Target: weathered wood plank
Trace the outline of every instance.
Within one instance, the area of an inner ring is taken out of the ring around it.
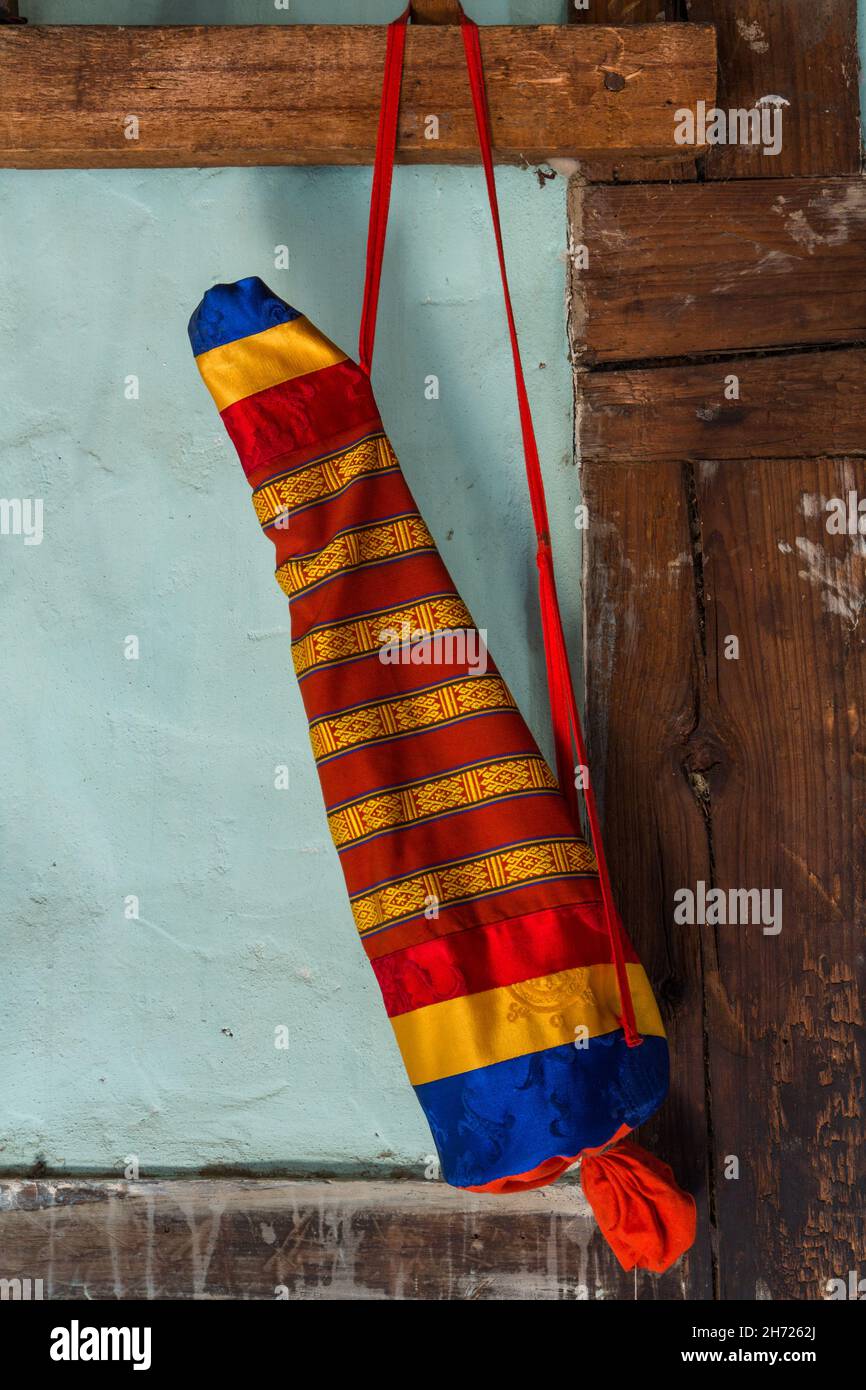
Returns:
[[[681,927],[702,938],[707,986],[707,1034],[719,1225],[720,1297],[815,1299],[826,1295],[827,1281],[862,1269],[866,1238],[866,1151],[863,1146],[864,985],[863,935],[866,924],[866,623],[866,543],[863,536],[828,533],[827,499],[866,498],[866,468],[862,460],[810,460],[785,464],[759,459],[745,464],[696,465],[695,506],[703,568],[707,669],[698,733],[715,751],[704,772],[713,884],[723,890],[763,888],[780,892],[781,930],[774,935],[753,924]],[[693,887],[704,871],[698,863],[681,885]],[[724,1176],[731,1155],[739,1162],[739,1177]],[[739,639],[739,658],[730,659],[731,635]]]
[[[411,6],[412,18],[415,23],[430,24],[460,23],[460,8],[458,0],[411,0]]]
[[[14,26],[0,29],[0,164],[15,167],[129,167],[201,165],[365,164],[373,161],[386,31],[366,26],[271,25],[115,28],[103,26]],[[604,151],[661,153],[675,149],[672,107],[712,98],[715,90],[715,33],[710,26],[637,26],[624,28],[565,26],[483,27],[481,37],[497,159],[537,162]],[[419,27],[408,31],[398,157],[409,162],[476,162],[479,156],[461,37],[455,26]],[[424,133],[428,115],[438,116],[438,139]],[[129,138],[129,116],[138,118],[137,138]]]
[[[761,180],[673,187],[594,187],[583,195],[583,240],[588,250],[588,267],[580,277],[586,308],[585,364],[821,343],[866,341],[866,180],[856,178]]]
[[[579,379],[581,422],[580,449],[585,460],[647,462],[675,459],[687,461],[753,458],[809,458],[827,456],[863,455],[866,451],[866,353],[861,348],[727,359],[716,362],[581,373]],[[726,379],[737,377],[739,399],[726,399]]]
[[[584,586],[588,724],[591,766],[604,806],[605,837],[620,910],[647,970],[661,1008],[671,1051],[671,1092],[659,1114],[641,1130],[640,1141],[671,1164],[680,1182],[696,1195],[699,1217],[697,1242],[686,1259],[659,1281],[663,1297],[712,1298],[713,1289],[706,1111],[704,1103],[704,1043],[700,939],[673,926],[669,905],[674,886],[710,869],[702,808],[693,793],[692,778],[705,761],[706,747],[695,740],[702,662],[698,631],[688,501],[680,465],[660,464],[651,471],[626,465],[590,465],[581,468],[581,489],[591,517],[584,539]]]
[[[866,498],[866,467],[861,460],[637,466],[584,463],[581,483],[592,514],[586,542],[587,685],[593,768],[604,775],[606,839],[622,907],[660,996],[672,1048],[673,1096],[644,1136],[653,1148],[671,1155],[695,1191],[701,1189],[696,1168],[707,1155],[710,1172],[700,1209],[716,1213],[718,1295],[724,1299],[815,1299],[825,1296],[829,1282],[861,1268],[866,1239],[866,1156],[862,1147],[866,893],[864,694],[866,690],[866,549],[862,536],[827,533],[828,499]],[[765,936],[761,923],[673,925],[678,889],[780,890],[783,930]],[[709,1297],[705,1223],[687,1271],[692,1297]],[[705,987],[709,1109],[703,1111],[701,982]]]
[[[605,156],[581,161],[580,174],[590,183],[627,183],[639,181],[667,182],[681,180],[695,180],[697,176],[696,151],[660,157]],[[680,17],[681,0],[568,0],[569,20],[577,24],[608,24],[620,26],[676,20]]]
[[[816,1299],[825,1295],[828,1281],[860,1267],[866,1242],[866,1161],[863,1150],[863,928],[866,921],[866,819],[863,815],[866,559],[862,536],[828,534],[826,501],[866,495],[866,467],[858,460],[788,462],[764,461],[652,468],[584,464],[583,479],[593,518],[587,538],[588,694],[596,770],[604,763],[607,839],[622,903],[663,1002],[673,1050],[674,1095],[660,1117],[659,1151],[681,1144],[685,1170],[710,1149],[713,1204],[718,1216],[719,1295],[724,1299]],[[781,890],[782,931],[764,936],[761,924],[673,926],[674,893],[702,880],[708,888]],[[700,979],[705,977],[710,1103],[705,1133],[699,1108]],[[673,1009],[664,980],[668,976],[683,992]],[[705,818],[705,843],[692,825],[695,809]],[[728,659],[731,635],[739,638],[739,658]]]
[[[751,109],[765,96],[783,97],[782,147],[779,155],[764,155],[760,147],[748,145],[718,145],[706,151],[706,174],[711,179],[858,173],[860,166],[860,148],[856,0],[688,0],[689,20],[715,23],[718,30],[720,79],[718,105],[726,111],[732,108]]]
[[[634,1278],[623,1274],[600,1236],[579,1185],[567,1180],[540,1191],[497,1199],[458,1192],[438,1182],[295,1182],[264,1180],[158,1180],[133,1182],[38,1179],[0,1182],[0,1234],[4,1277],[42,1279],[45,1299],[366,1299],[444,1300],[634,1298]],[[649,1298],[660,1282],[646,1275]]]

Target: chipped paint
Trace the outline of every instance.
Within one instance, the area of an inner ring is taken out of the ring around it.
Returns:
[[[785,225],[789,235],[799,245],[804,247],[811,254],[814,250],[816,245],[822,244],[826,240],[807,223],[805,213],[802,209],[798,209],[785,216]]]
[[[824,609],[854,626],[858,623],[866,598],[863,582],[863,566],[854,564],[854,559],[866,557],[866,537],[852,538],[848,553],[842,558],[827,554],[823,546],[805,537],[797,537],[795,541],[796,551],[804,567],[798,571],[799,577],[816,587],[820,592]]]
[[[755,53],[763,54],[769,50],[769,44],[762,29],[757,22],[739,18],[736,22],[738,31],[741,37]]]
[[[794,242],[811,256],[817,247],[838,247],[847,243],[854,229],[861,233],[866,226],[866,186],[847,182],[841,187],[826,187],[808,200],[808,214],[804,208],[789,209],[789,199],[780,194],[774,201],[772,211],[782,219],[785,230]]]

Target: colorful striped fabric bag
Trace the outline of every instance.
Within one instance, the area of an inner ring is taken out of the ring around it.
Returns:
[[[694,1202],[676,1187],[669,1169],[623,1138],[657,1109],[668,1090],[668,1051],[657,1003],[614,905],[591,786],[584,792],[594,854],[581,833],[574,771],[586,758],[556,598],[543,487],[505,274],[478,31],[464,16],[462,29],[505,294],[538,555],[542,622],[558,775],[548,768],[495,665],[482,659],[479,634],[414,503],[377,411],[369,378],[395,146],[407,12],[388,29],[384,90],[371,207],[366,284],[358,364],[255,277],[208,290],[189,323],[193,352],[250,482],[257,520],[276,548],[276,578],[289,598],[293,653],[332,835],[344,871],[354,922],[377,979],[411,1083],[429,1122],[447,1183],[479,1192],[508,1193],[548,1183],[580,1158],[583,1184],[600,1224],[625,1268],[666,1269],[694,1239]]]

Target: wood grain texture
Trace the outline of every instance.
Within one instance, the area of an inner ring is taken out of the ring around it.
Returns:
[[[584,556],[587,692],[593,765],[605,788],[607,843],[621,900],[662,1001],[672,1045],[673,1103],[694,1120],[685,1137],[708,1162],[704,1203],[713,1293],[721,1299],[816,1299],[862,1264],[866,1240],[866,1174],[863,1157],[864,783],[866,535],[829,535],[826,500],[866,497],[864,382],[864,209],[857,118],[854,4],[849,0],[689,0],[688,16],[719,23],[720,106],[752,107],[765,94],[786,97],[782,153],[774,159],[744,147],[713,147],[697,162],[708,185],[574,189],[571,201],[571,245],[589,248],[589,269],[571,274],[571,330],[583,491],[592,506]],[[673,926],[676,889],[781,890],[783,929],[765,936],[761,924]],[[673,941],[682,975],[682,1007],[666,1006],[665,956]],[[739,377],[739,400],[725,398],[725,377]],[[688,1270],[701,1297],[703,1268]],[[739,659],[729,659],[731,635],[740,641]]]
[[[460,6],[457,0],[413,0],[410,6],[413,22],[423,24],[460,23]]]
[[[116,167],[372,163],[375,143],[385,42],[384,28],[360,26],[185,27],[28,26],[0,28],[0,164],[15,167]],[[536,161],[604,152],[674,151],[673,107],[712,98],[715,88],[715,35],[711,26],[646,26],[627,28],[560,26],[483,27],[481,37],[496,156],[502,162]],[[455,26],[409,27],[398,150],[404,162],[477,162],[479,155],[461,37]],[[425,138],[425,118],[432,113],[439,118],[439,139]],[[138,139],[126,139],[124,121],[131,115],[138,118]]]
[[[608,24],[620,25],[659,22],[675,19],[677,15],[677,0],[567,0],[570,21],[575,23]]]
[[[856,178],[756,180],[665,188],[642,186],[591,188],[583,196],[583,239],[588,249],[588,267],[581,276],[586,308],[585,364],[815,344],[866,341],[866,181]]]
[[[604,780],[607,842],[621,905],[660,997],[672,1047],[673,1095],[643,1139],[674,1158],[699,1191],[698,1168],[706,1158],[709,1172],[700,1210],[713,1216],[685,1270],[693,1296],[706,1297],[706,1247],[715,1252],[715,1287],[721,1299],[816,1299],[826,1296],[828,1282],[860,1268],[866,1241],[866,1157],[862,1146],[866,892],[866,536],[828,534],[826,503],[855,491],[866,500],[866,467],[861,459],[653,465],[584,464],[582,481],[592,517],[586,541],[587,677],[592,766]],[[675,893],[702,880],[708,888],[781,891],[782,930],[766,936],[760,923],[674,925]],[[705,1037],[708,1088],[704,1091],[700,1051]],[[728,659],[730,636],[739,638],[739,658]]]
[[[864,461],[820,459],[784,464],[771,460],[695,466],[695,502],[704,580],[707,669],[699,732],[716,751],[705,772],[713,884],[725,890],[764,888],[781,891],[782,930],[766,936],[759,924],[694,928],[704,939],[709,1075],[711,1084],[722,1298],[816,1299],[826,1295],[827,1281],[861,1268],[866,1241],[866,1162],[863,1095],[866,892],[866,622],[866,536],[828,534],[826,499],[866,494]],[[731,633],[740,639],[739,659],[725,659],[725,640]],[[731,1154],[739,1160],[739,1178],[726,1179],[723,1166]]]
[[[703,766],[707,750],[696,734],[701,649],[697,633],[689,516],[679,464],[659,465],[650,472],[627,465],[589,465],[581,471],[581,491],[591,519],[584,540],[584,588],[587,685],[587,721],[592,773],[602,802],[605,836],[618,905],[651,980],[662,1013],[671,1052],[671,1092],[659,1113],[640,1130],[639,1142],[671,1164],[679,1181],[696,1196],[699,1217],[696,1244],[682,1262],[657,1281],[662,1297],[713,1298],[710,1179],[707,1140],[708,1122],[704,1094],[704,1035],[700,937],[673,925],[669,905],[674,886],[710,869],[702,809],[692,791],[692,767]],[[641,1276],[637,1288],[640,1297],[649,1278]]]
[[[689,20],[715,23],[719,34],[719,107],[751,109],[764,96],[779,96],[785,99],[781,153],[775,156],[764,155],[758,146],[720,145],[706,151],[706,176],[714,179],[858,173],[860,166],[860,147],[856,0],[688,0]]]
[[[486,1300],[560,1300],[635,1297],[634,1277],[623,1273],[599,1235],[579,1185],[567,1181],[542,1190],[498,1199],[458,1192],[437,1182],[291,1182],[231,1179],[122,1182],[37,1179],[0,1182],[0,1243],[4,1253],[3,1276],[42,1279],[45,1299],[99,1299]],[[647,1275],[648,1298],[660,1283]]]
[[[730,357],[716,362],[589,372],[579,375],[582,456],[587,460],[649,462],[671,459],[687,461],[756,458],[786,459],[866,454],[866,352],[860,348],[829,351],[780,354],[763,357]],[[733,374],[739,379],[739,399],[725,399],[726,379]]]
[[[596,183],[666,182],[697,179],[697,151],[680,152],[675,155],[636,157],[614,155],[582,160],[580,172],[587,181]],[[568,0],[569,21],[576,24],[611,24],[620,26],[676,20],[681,17],[682,0],[584,0],[585,7],[578,8],[574,0]]]

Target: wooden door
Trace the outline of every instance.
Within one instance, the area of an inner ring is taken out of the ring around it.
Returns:
[[[673,1092],[663,1112],[642,1136],[699,1195],[699,1238],[686,1263],[661,1280],[621,1278],[619,1297],[826,1298],[828,1281],[861,1267],[866,1247],[862,1060],[863,927],[866,916],[866,411],[866,185],[861,181],[855,0],[691,0],[668,8],[671,20],[715,22],[719,36],[719,108],[751,108],[766,94],[782,98],[782,149],[728,143],[663,166],[592,166],[572,185],[570,240],[574,249],[571,302],[581,480],[590,518],[584,544],[589,734],[620,902],[659,994],[673,1049]],[[678,924],[675,907],[701,883],[724,894],[764,888],[780,906],[781,930],[764,924]],[[648,20],[665,7],[596,0],[574,20]]]

